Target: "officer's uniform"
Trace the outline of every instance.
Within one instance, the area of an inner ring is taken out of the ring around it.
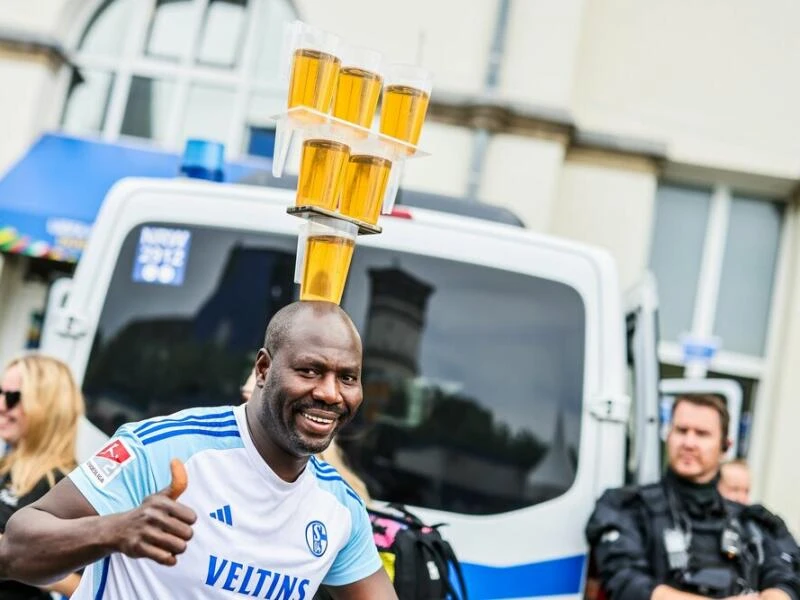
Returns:
[[[793,600],[800,600],[800,580],[797,567],[797,546],[780,520],[762,507],[748,507],[723,499],[716,489],[716,480],[705,484],[693,484],[668,472],[660,482],[645,486],[608,490],[598,501],[586,529],[587,540],[592,547],[596,568],[604,589],[612,600],[649,600],[656,585],[665,584],[683,591],[718,598],[771,588],[783,589]]]

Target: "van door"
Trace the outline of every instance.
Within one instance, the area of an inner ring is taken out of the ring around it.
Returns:
[[[658,480],[661,472],[660,466],[658,364],[657,348],[658,340],[658,300],[654,276],[648,272],[640,283],[626,294],[627,359],[629,392],[633,398],[627,438],[626,459],[626,484],[645,484]]]
[[[730,414],[730,421],[728,435],[728,439],[732,442],[725,456],[726,460],[736,458],[739,454],[739,435],[743,396],[741,385],[736,380],[709,378],[701,379],[666,379],[661,381],[660,386],[661,397],[660,401],[661,465],[665,464],[666,458],[666,449],[664,444],[669,426],[672,408],[675,398],[680,395],[703,394],[710,394],[718,396],[725,400]]]
[[[44,321],[42,326],[41,349],[44,353],[69,363],[72,346],[71,342],[76,337],[81,337],[82,333],[76,328],[77,323],[70,319],[67,306],[73,283],[72,278],[61,278],[52,283],[49,292]],[[79,463],[83,462],[92,456],[109,439],[107,435],[86,418],[82,418],[79,424],[76,445],[76,458]],[[76,380],[81,381],[79,375]]]
[[[62,338],[59,332],[62,325],[62,318],[72,285],[72,278],[65,277],[58,279],[51,284],[48,295],[42,328],[40,348],[45,349],[49,355],[64,360],[66,357],[63,349],[59,342]]]

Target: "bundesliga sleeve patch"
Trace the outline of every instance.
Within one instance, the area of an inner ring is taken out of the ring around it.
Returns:
[[[122,439],[114,439],[81,466],[83,471],[97,486],[102,488],[109,484],[112,480],[120,474],[124,465],[134,460],[135,456]]]

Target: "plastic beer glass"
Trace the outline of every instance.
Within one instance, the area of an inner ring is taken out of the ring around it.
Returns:
[[[350,149],[348,145],[334,139],[322,138],[314,138],[303,141],[297,189],[296,206],[311,205],[330,210],[336,210],[342,190],[345,172],[350,153]]]
[[[316,300],[327,301],[340,304],[348,274],[357,236],[358,228],[355,224],[343,220],[320,216],[309,217],[304,257],[303,274],[301,283],[300,300]]]
[[[393,137],[415,146],[418,142],[427,111],[432,87],[432,78],[430,72],[416,65],[393,64],[386,68],[380,123],[380,132],[385,135]]]
[[[354,46],[344,46],[341,53],[342,58],[341,67],[339,71],[332,111],[333,116],[365,128],[370,128],[376,111],[382,85],[381,66],[382,58],[379,52],[366,48]]]
[[[304,106],[325,113],[329,112],[334,93],[341,61],[337,55],[340,39],[336,35],[302,23],[298,22],[292,25],[291,42],[291,72],[289,84],[288,107]]]

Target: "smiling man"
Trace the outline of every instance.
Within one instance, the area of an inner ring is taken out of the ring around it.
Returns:
[[[328,447],[336,432],[353,417],[362,402],[361,371],[362,351],[360,338],[350,318],[335,304],[304,301],[286,306],[273,317],[255,363],[255,386],[250,401],[240,406],[196,409],[123,426],[106,446],[36,503],[14,515],[0,541],[0,575],[39,585],[90,564],[74,599],[195,598],[228,598],[239,595],[276,600],[309,600],[323,583],[334,598],[352,600],[396,600],[396,595],[377,554],[364,504],[333,468],[312,456]],[[176,457],[185,464],[189,485],[177,500],[169,461]]]
[[[661,481],[655,484],[607,491],[599,500],[587,526],[586,533],[603,588],[612,600],[690,600],[704,598],[725,598],[744,595],[771,600],[799,600],[800,588],[793,557],[782,549],[774,533],[777,519],[766,510],[754,511],[722,497],[717,488],[720,459],[728,448],[729,415],[725,401],[714,395],[677,396],[673,405],[672,420],[667,439],[668,469]]]

